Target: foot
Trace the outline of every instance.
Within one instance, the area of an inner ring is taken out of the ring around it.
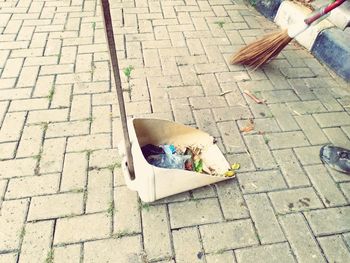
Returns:
[[[332,145],[328,144],[323,146],[322,146],[320,150],[320,158],[322,162],[328,165],[332,168],[340,172],[350,174],[350,150]]]

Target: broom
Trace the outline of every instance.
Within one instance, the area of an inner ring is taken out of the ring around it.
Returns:
[[[276,57],[283,49],[287,45],[297,36],[306,30],[310,25],[321,17],[325,15],[347,0],[337,0],[332,3],[326,6],[324,6],[313,12],[310,16],[300,23],[293,26],[287,30],[282,31],[270,34],[259,40],[250,44],[243,48],[236,54],[231,57],[230,62],[232,64],[239,64],[246,65],[253,68],[254,70],[267,63]]]

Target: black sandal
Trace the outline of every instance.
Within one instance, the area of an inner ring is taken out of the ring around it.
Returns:
[[[322,162],[328,165],[332,168],[340,172],[350,174],[350,150],[332,145],[328,144],[323,146],[322,146],[320,150],[320,158]]]

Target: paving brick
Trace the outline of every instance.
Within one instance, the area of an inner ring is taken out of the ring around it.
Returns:
[[[110,167],[114,166],[118,167],[121,162],[121,158],[118,153],[118,149],[108,149],[104,150],[97,150],[92,152],[90,156],[90,163],[89,161],[90,166],[95,167],[106,167],[110,169],[112,169]]]
[[[232,251],[229,251],[218,254],[207,254],[206,257],[206,262],[209,263],[216,263],[225,262],[236,263],[236,261]]]
[[[3,161],[0,162],[0,179],[18,177],[32,175],[34,174],[34,170],[36,165],[36,160],[33,158],[25,158],[23,159],[15,159],[11,160]]]
[[[310,185],[309,179],[308,178],[305,174],[298,161],[292,151],[293,150],[286,149],[284,150],[276,150],[272,152],[276,160],[287,183],[290,187],[306,186]]]
[[[329,139],[331,143],[340,147],[346,148],[350,148],[350,141],[349,139],[341,129],[342,128],[324,128],[323,131]]]
[[[110,172],[105,170],[93,170],[89,172],[88,179],[87,195],[86,206],[86,213],[93,213],[98,212],[107,211],[111,205],[112,199],[112,177]]]
[[[34,176],[19,178],[14,178],[10,180],[7,188],[6,195],[6,199],[14,199],[34,196],[41,195],[52,194],[57,192],[59,187],[59,183],[60,175],[58,174],[46,174],[48,175]]]
[[[272,170],[270,171],[265,171],[249,173],[241,173],[237,174],[238,180],[242,190],[244,194],[247,193],[254,193],[282,189],[286,188],[286,185],[280,172]]]
[[[223,213],[225,220],[236,219],[245,218],[249,217],[249,213],[237,183],[231,180],[217,184],[217,190],[220,203]]]
[[[31,90],[33,89],[29,88],[22,88],[20,89],[10,89],[0,90],[0,101],[3,100],[5,100],[24,99],[30,98]]]
[[[42,143],[43,129],[44,128],[38,125],[37,125],[35,126],[25,126],[23,132],[17,151],[16,157],[24,157],[35,156],[39,154]]]
[[[32,87],[35,85],[37,77],[39,71],[39,67],[38,66],[35,66],[31,67],[23,67],[19,76],[19,78],[16,86],[19,87]]]
[[[323,202],[327,207],[332,206],[344,205],[348,203],[347,202],[340,190],[330,176],[326,169],[323,165],[317,165],[311,166],[304,167],[313,185],[321,197]]]
[[[327,137],[325,136],[323,132],[312,117],[312,116],[307,115],[309,116],[296,116],[295,119],[312,145],[323,144],[327,143],[328,141]]]
[[[16,113],[8,113],[6,114],[0,130],[0,142],[13,141],[18,141],[20,137],[25,120],[26,116],[26,112],[18,112]]]
[[[301,214],[293,214],[280,217],[280,221],[290,245],[296,257],[299,262],[326,262],[318,245],[314,238],[312,233],[309,229],[307,223]]]
[[[54,250],[54,262],[57,263],[66,263],[64,262],[78,263],[80,262],[81,254],[80,255],[81,249],[81,245],[77,244],[78,245],[72,245],[59,247],[55,247]]]
[[[67,152],[78,151],[93,150],[97,149],[110,148],[111,145],[110,134],[98,134],[94,135],[80,136],[72,137],[68,138],[67,147]]]
[[[193,113],[197,124],[199,128],[200,129],[208,133],[212,136],[217,137],[219,137],[219,132],[214,119],[210,110],[211,109],[203,109],[199,110],[194,110]]]
[[[306,138],[303,133],[298,131],[297,131],[292,132],[276,133],[271,133],[267,135],[265,135],[268,141],[268,143],[271,149],[279,149],[296,147],[303,146],[308,146],[309,144]]]
[[[203,74],[198,76],[203,88],[204,92],[207,96],[214,95],[219,95],[221,92],[221,90],[218,84],[218,82],[214,74]]]
[[[76,83],[74,86],[73,90],[73,94],[86,94],[99,93],[106,92],[110,91],[110,84],[106,82],[96,82],[94,83]]]
[[[170,238],[169,227],[165,205],[158,205],[156,206],[150,206],[149,209],[142,209],[142,222],[143,228],[144,246],[148,261],[172,256],[171,243]]]
[[[53,87],[54,80],[54,76],[39,76],[36,83],[33,94],[33,97],[43,97],[47,98],[48,94],[49,96],[50,91]]]
[[[235,250],[235,253],[238,263],[251,263],[258,262],[263,259],[268,259],[269,262],[295,262],[294,258],[287,243],[282,243],[280,244],[275,244],[256,247],[239,249]]]
[[[292,189],[288,190],[273,192],[269,193],[269,196],[276,211],[281,214],[297,211],[307,211],[310,209],[323,208],[323,205],[320,200],[316,194],[315,190],[310,187],[308,188]]]
[[[252,195],[246,195],[245,198],[248,207],[253,221],[257,231],[261,244],[265,244],[274,243],[285,241],[285,238],[283,233],[275,216],[274,211],[270,203],[266,194],[256,194]]]
[[[225,100],[223,97],[219,96],[212,96],[208,97],[198,97],[190,98],[190,102],[194,109],[211,108],[220,107],[224,107],[227,105]]]
[[[84,243],[84,262],[90,263],[99,262],[142,262],[140,256],[142,250],[141,243],[141,236],[131,236],[115,239],[109,239],[97,241],[88,242]],[[111,250],[114,253],[110,253]]]
[[[313,91],[317,98],[324,106],[328,111],[341,111],[343,110],[341,105],[339,103],[334,97],[331,93],[328,88],[322,89],[324,88],[319,89],[319,88],[315,89]]]
[[[258,169],[265,169],[276,168],[276,164],[268,147],[264,140],[263,136],[259,135],[249,135],[244,137],[249,152],[255,164]]]
[[[17,77],[19,74],[20,73],[23,62],[23,58],[16,58],[12,59],[8,59],[1,75],[2,78],[6,78]]]
[[[322,128],[350,125],[350,117],[348,113],[344,112],[338,112],[334,113],[330,112],[331,113],[324,113],[314,114],[314,116],[316,120]]]
[[[24,199],[20,199],[22,200],[5,201],[2,203],[0,219],[0,251],[4,251],[15,250],[19,249],[20,241],[19,237],[24,223],[27,211],[28,204],[28,200]]]
[[[172,231],[174,246],[176,256],[176,260],[180,262],[204,262],[204,258],[199,238],[199,234],[197,228],[185,228],[181,229]]]
[[[197,73],[200,74],[204,74],[215,73],[220,72],[227,71],[227,67],[226,64],[222,63],[210,63],[206,64],[196,64],[195,67]]]
[[[247,119],[252,118],[252,115],[250,111],[248,106],[231,106],[233,107],[218,108],[214,108],[213,111],[214,116],[216,121],[225,121],[234,120]]]
[[[53,65],[57,63],[58,58],[55,56],[38,56],[36,57],[30,57],[26,58],[24,65],[25,66],[36,66],[49,65]]]
[[[125,187],[119,187],[114,189],[115,212],[114,213],[114,233],[118,234],[123,233],[141,233],[141,220],[139,207],[138,196],[136,192],[131,191]]]
[[[74,95],[73,98],[71,106],[70,116],[70,120],[80,120],[89,118],[91,114],[91,96],[89,95],[78,95],[80,96]]]
[[[50,250],[54,221],[41,221],[43,222],[31,223],[27,223],[25,226],[25,233],[22,244],[19,258],[19,262],[45,262],[45,261]]]
[[[229,162],[230,163],[239,163],[241,167],[239,172],[254,171],[256,171],[256,169],[249,153],[239,153],[235,154],[230,154],[226,155]]]
[[[306,212],[305,215],[313,232],[317,236],[335,234],[349,231],[350,227],[349,222],[348,224],[348,219],[350,215],[350,207],[341,207],[337,208],[331,208]]]
[[[90,240],[106,238],[110,235],[111,222],[110,218],[107,214],[103,213],[99,213],[95,214],[85,215],[67,218],[58,219],[56,225],[54,240],[54,244],[62,244],[73,243]]]
[[[61,184],[61,191],[68,191],[72,190],[83,189],[87,181],[87,175],[88,161],[86,152],[82,152],[78,153],[69,153],[65,154],[64,165],[62,173]]]
[[[340,187],[340,188],[344,194],[347,199],[350,200],[350,183],[343,183],[339,185]]]
[[[220,131],[227,152],[232,153],[244,152],[246,147],[245,146],[242,139],[239,131],[235,122],[231,121],[232,122],[221,122],[217,123],[217,125]]]
[[[68,116],[68,109],[50,109],[50,110],[30,111],[28,115],[27,123],[29,124],[36,123],[49,122],[62,121],[66,121]]]
[[[33,99],[17,100],[13,100],[10,105],[9,112],[18,111],[41,110],[39,109],[48,109],[49,104],[49,100],[46,98],[31,98]]]
[[[339,235],[333,235],[335,236],[324,237],[318,238],[318,242],[319,242],[329,262],[346,262],[350,261],[350,253],[348,249],[341,236]]]
[[[198,200],[186,202],[177,203],[173,203],[169,205],[169,209],[171,225],[172,228],[178,228],[182,227],[187,226],[197,225],[222,221],[222,217],[221,213],[217,199],[204,199],[202,200]]]
[[[292,116],[286,105],[282,104],[273,104],[269,106],[276,120],[280,126],[283,132],[284,131],[288,131],[297,130],[299,129],[298,125]]]
[[[16,80],[15,78],[9,78],[5,79],[0,79],[1,90],[2,89],[11,89],[16,86],[15,85]]]
[[[43,149],[40,161],[40,172],[43,173],[62,172],[64,154],[66,145],[66,138],[57,138],[55,139],[46,139],[43,146]]]
[[[28,220],[35,220],[53,218],[57,218],[67,216],[78,215],[83,212],[83,193],[65,193],[61,194],[44,196],[32,197],[31,203],[28,215]]]
[[[46,138],[61,137],[75,136],[82,135],[87,135],[89,132],[90,121],[73,121],[75,122],[70,121],[70,122],[49,123],[48,128],[46,132]]]
[[[248,220],[238,220],[230,222],[219,223],[200,226],[200,231],[202,238],[204,248],[207,253],[220,251],[224,250],[241,248],[242,247],[246,247],[258,244],[258,241],[251,221],[247,219]]]
[[[311,147],[305,147],[295,148],[294,150],[297,157],[302,165],[320,164],[321,162],[319,155],[320,146],[315,146]]]
[[[17,258],[18,254],[16,253],[7,253],[3,254],[0,254],[0,261],[2,262],[11,263],[15,263],[17,262]]]
[[[15,151],[17,147],[17,143],[15,142],[11,142],[7,143],[1,143],[0,146],[0,159],[12,159],[14,157]]]
[[[71,46],[73,47],[62,47],[61,52],[60,63],[63,64],[75,63],[77,50],[77,47]]]

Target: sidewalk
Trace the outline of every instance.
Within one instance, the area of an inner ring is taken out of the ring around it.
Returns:
[[[63,262],[163,262],[231,262],[350,262],[350,176],[331,171],[320,162],[318,154],[321,145],[330,142],[350,149],[350,86],[322,65],[307,51],[295,43],[289,44],[277,59],[261,70],[252,72],[242,67],[228,64],[229,56],[245,44],[278,27],[240,1],[223,0],[149,1],[111,0],[120,68],[132,67],[130,82],[122,72],[128,114],[173,120],[202,129],[217,138],[222,151],[230,162],[239,162],[242,167],[236,179],[198,189],[149,204],[140,203],[137,194],[126,187],[121,172],[117,146],[122,136],[116,97],[111,80],[107,49],[98,1],[69,0],[59,1],[20,0],[0,2],[0,262],[12,263]],[[244,89],[267,101],[266,105],[257,104],[244,94]],[[239,129],[245,126],[254,118],[255,130],[249,133],[240,133]]]

